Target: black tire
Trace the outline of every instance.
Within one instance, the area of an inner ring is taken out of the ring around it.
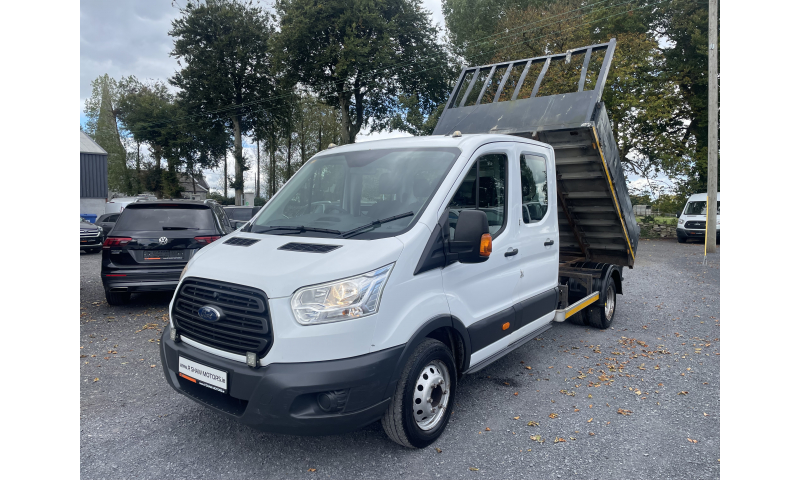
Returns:
[[[584,310],[584,315],[589,325],[596,328],[602,329],[606,329],[610,327],[613,321],[616,310],[616,288],[614,280],[609,277],[605,287],[605,291],[600,294],[599,306],[590,307]],[[606,307],[610,299],[612,301],[610,314]]]
[[[581,326],[585,326],[589,325],[586,314],[585,309],[574,314],[567,319],[567,321],[575,325]]]
[[[457,372],[452,352],[446,345],[437,340],[426,338],[415,350],[408,360],[402,373],[389,406],[381,421],[384,431],[390,439],[399,444],[411,448],[424,448],[434,442],[442,433],[446,427],[455,404],[455,399],[457,383]],[[444,398],[447,403],[444,407],[444,413],[430,430],[424,430],[418,425],[414,415],[415,405],[414,393],[417,386],[417,379],[423,375],[423,370],[436,360],[446,368],[450,386],[448,395]]]
[[[678,234],[677,239],[678,243],[686,243],[686,238],[679,235]]]
[[[107,290],[105,292],[106,299],[108,304],[113,306],[124,305],[128,303],[131,296],[131,292],[111,292]]]

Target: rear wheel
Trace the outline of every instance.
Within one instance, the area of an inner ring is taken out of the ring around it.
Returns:
[[[589,325],[596,328],[605,329],[609,328],[613,322],[616,306],[616,288],[613,279],[608,278],[604,294],[600,299],[605,301],[598,306],[589,307],[583,311]]]
[[[423,448],[434,442],[443,433],[452,412],[456,390],[457,374],[452,352],[441,341],[426,338],[416,349],[409,359],[402,373],[390,404],[381,421],[384,430],[390,439],[401,445],[411,448]]]
[[[131,294],[130,292],[112,292],[106,289],[105,294],[108,305],[114,305],[114,306],[127,304],[130,300]]]

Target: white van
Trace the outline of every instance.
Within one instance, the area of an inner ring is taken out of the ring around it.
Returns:
[[[704,239],[706,232],[706,209],[707,193],[699,193],[691,195],[682,212],[678,214],[679,219],[676,231],[679,243],[685,243],[687,239],[691,238]],[[717,196],[716,237],[717,244],[720,240],[720,194],[718,191]]]
[[[181,393],[252,426],[274,432],[323,434],[357,428],[380,419],[390,437],[403,445],[421,447],[433,441],[445,427],[460,374],[476,371],[541,333],[567,313],[559,311],[559,231],[556,190],[554,152],[548,144],[504,135],[396,139],[343,146],[320,153],[304,165],[250,223],[228,240],[215,242],[196,253],[185,269],[170,308],[172,322],[161,343],[162,361],[169,383]],[[621,268],[609,265],[592,270],[605,289],[583,300],[583,307],[601,299],[596,325],[606,328],[613,321],[616,293],[621,291]]]
[[[426,447],[442,434],[455,404],[459,377],[482,369],[565,319],[596,328],[610,328],[617,308],[616,295],[622,293],[622,267],[633,268],[639,235],[610,121],[600,98],[615,45],[614,41],[545,57],[493,65],[491,71],[507,71],[494,93],[486,94],[492,74],[477,81],[486,66],[464,68],[432,136],[375,141],[336,147],[315,154],[242,228],[196,252],[185,267],[170,306],[170,323],[159,344],[166,381],[178,392],[230,418],[261,430],[291,434],[327,434],[356,429],[379,420],[390,439],[407,447]],[[513,65],[561,58],[585,53],[584,74],[572,93],[516,99],[528,69],[501,95]],[[583,91],[590,54],[606,50],[597,87]]]

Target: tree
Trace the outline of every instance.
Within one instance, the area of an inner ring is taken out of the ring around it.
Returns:
[[[398,109],[402,108],[399,99],[400,95],[416,94],[422,111],[431,113],[449,94],[448,81],[453,77],[444,48],[436,40],[438,30],[431,22],[429,13],[421,7],[421,0],[368,0],[357,2],[346,0],[277,0],[276,7],[280,23],[279,44],[285,68],[293,73],[298,81],[309,88],[321,101],[339,110],[342,142],[353,143],[359,131],[367,125],[373,131],[388,128]]]
[[[86,128],[87,132],[108,154],[108,185],[110,190],[126,194],[136,193],[127,165],[128,155],[121,141],[118,124],[120,89],[120,83],[105,74],[92,81],[92,95],[86,100],[84,111],[87,117]]]
[[[513,12],[524,10],[532,6],[543,6],[556,0],[442,0],[442,10],[447,28],[449,41],[454,53],[463,58],[472,65],[488,64],[492,61],[494,50],[503,43],[496,38],[502,37],[505,32],[498,25]]]
[[[663,173],[678,175],[686,167],[682,144],[685,113],[685,104],[666,71],[666,61],[650,28],[647,17],[636,3],[621,5],[605,4],[590,6],[580,0],[530,2],[526,8],[509,7],[505,16],[494,23],[495,29],[490,40],[472,39],[464,29],[460,29],[460,36],[469,47],[465,51],[486,63],[492,63],[559,53],[587,45],[606,42],[614,36],[618,42],[602,98],[610,118],[624,166],[628,172],[647,178]],[[551,63],[538,92],[539,96],[576,91],[584,54],[572,55],[570,64],[563,60]],[[596,52],[592,54],[586,88],[591,89],[604,57],[603,53]],[[524,82],[519,98],[526,99],[534,82]]]
[[[688,0],[672,0],[662,8],[655,10],[653,16],[654,31],[665,37],[667,45],[662,51],[666,61],[665,68],[671,80],[677,84],[681,95],[686,103],[686,124],[683,130],[683,142],[686,155],[690,161],[684,172],[686,179],[681,185],[682,193],[687,196],[692,193],[706,190],[708,150],[708,3]]]
[[[175,39],[171,56],[177,58],[182,68],[169,81],[181,90],[178,96],[190,115],[206,117],[208,121],[221,123],[233,136],[233,151],[235,162],[235,173],[231,186],[235,191],[236,206],[241,204],[244,185],[244,172],[247,168],[242,151],[242,136],[252,130],[256,111],[272,108],[270,102],[277,92],[277,81],[272,75],[271,38],[274,32],[271,15],[260,7],[241,0],[213,0],[199,1],[191,0],[180,10],[181,16],[173,22],[169,35]]]

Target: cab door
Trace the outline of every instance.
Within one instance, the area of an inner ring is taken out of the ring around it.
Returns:
[[[466,326],[469,334],[472,352],[471,365],[477,363],[507,346],[502,340],[514,331],[515,319],[515,293],[519,279],[517,233],[519,226],[509,215],[510,197],[515,194],[515,184],[512,180],[518,173],[513,161],[515,150],[514,143],[501,142],[483,146],[475,152],[444,207],[449,211],[449,235],[452,240],[460,211],[467,209],[478,209],[485,212],[489,221],[489,228],[493,238],[493,250],[488,260],[482,263],[470,264],[454,263],[445,267],[442,272],[444,290],[452,314]]]
[[[516,242],[519,246],[519,266],[520,278],[517,287],[517,328],[524,331],[521,335],[536,329],[552,320],[553,313],[557,307],[557,297],[559,249],[558,209],[554,158],[551,151],[534,145],[520,145],[515,160],[520,173],[515,179],[512,217],[519,226]]]

